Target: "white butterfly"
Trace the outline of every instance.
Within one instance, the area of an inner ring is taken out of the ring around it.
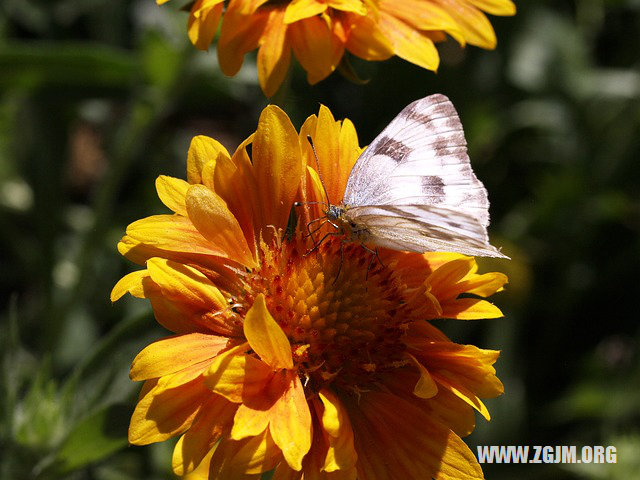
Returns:
[[[338,205],[330,205],[325,213],[330,223],[351,240],[382,247],[411,252],[441,251],[456,252],[472,256],[507,257],[489,243],[487,231],[489,220],[487,191],[475,175],[470,165],[463,129],[455,108],[445,95],[435,94],[411,103],[386,127],[357,160],[349,176],[342,203]]]

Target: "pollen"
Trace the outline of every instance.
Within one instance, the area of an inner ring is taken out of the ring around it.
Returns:
[[[368,383],[375,381],[375,375],[395,369],[402,362],[405,346],[401,340],[406,330],[404,320],[411,315],[403,315],[405,303],[392,269],[382,264],[378,256],[358,244],[342,242],[341,238],[331,238],[314,251],[309,252],[306,243],[299,239],[270,246],[262,245],[263,263],[247,280],[247,295],[244,303],[248,308],[257,294],[264,293],[269,311],[291,341],[293,358],[300,375],[307,383],[307,387],[316,390],[334,382],[345,388],[365,388]]]

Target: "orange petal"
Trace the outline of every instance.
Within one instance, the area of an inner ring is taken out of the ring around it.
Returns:
[[[440,385],[444,388],[448,390],[469,405],[475,409],[488,421],[491,419],[490,414],[484,403],[472,392],[466,388],[445,378],[439,375],[434,375]]]
[[[372,480],[397,478],[396,472],[402,472],[405,478],[434,478],[446,480],[483,480],[482,471],[473,454],[460,438],[428,412],[393,394],[369,392],[361,395],[359,404],[352,406],[353,410],[351,416],[356,434],[356,449],[358,453],[358,479],[363,480]]]
[[[293,470],[286,462],[281,462],[276,468],[272,480],[302,480],[303,471],[299,471]]]
[[[147,268],[152,280],[157,284],[165,297],[172,300],[189,304],[207,311],[216,312],[227,308],[227,301],[215,285],[203,274],[194,268],[183,264],[160,258],[153,258],[147,261]]]
[[[192,185],[187,192],[186,202],[189,218],[200,233],[211,242],[212,246],[225,253],[227,257],[249,267],[255,266],[255,262],[237,220],[229,210],[224,200],[208,188],[202,185]]]
[[[423,347],[421,360],[432,372],[436,372],[447,377],[451,381],[464,386],[480,397],[496,397],[503,392],[502,383],[497,379],[494,365],[499,355],[499,351],[482,349],[476,347],[472,345],[461,345],[448,341],[446,342],[433,342]]]
[[[272,97],[277,91],[284,80],[289,69],[291,54],[291,49],[287,41],[287,26],[284,22],[284,11],[281,9],[276,9],[271,12],[268,24],[262,37],[257,59],[258,76],[261,88],[267,97]]]
[[[201,50],[208,50],[217,30],[222,13],[223,7],[223,0],[197,0],[191,9],[188,24],[188,35],[194,46]]]
[[[289,29],[292,47],[295,55],[299,62],[307,72],[307,81],[312,85],[324,79],[334,71],[340,62],[344,51],[344,45],[332,31],[325,21],[319,17],[311,17],[290,25]]]
[[[280,369],[293,369],[293,362],[290,342],[280,326],[278,325],[269,312],[266,305],[264,294],[260,293],[254,301],[253,305],[247,313],[244,322],[244,333],[251,347],[260,357],[264,362],[275,370]]]
[[[213,179],[211,176],[216,164],[220,158],[230,159],[229,154],[225,147],[217,141],[207,136],[200,135],[193,137],[188,151],[187,162],[187,177],[190,184],[204,184],[213,190]]]
[[[349,25],[347,41],[345,46],[350,52],[359,57],[369,61],[379,61],[389,59],[394,53],[393,46],[389,40],[382,31],[373,15],[364,16],[354,15],[347,15]]]
[[[145,384],[144,394],[140,399],[132,416],[129,431],[129,442],[136,445],[143,445],[163,441],[180,434],[188,429],[199,410],[213,394],[203,383],[201,379],[197,379],[189,383],[176,388],[166,389],[157,385],[157,381],[151,380]]]
[[[134,360],[130,372],[130,379],[137,381],[159,377],[177,372],[191,365],[214,358],[217,354],[227,346],[228,339],[224,337],[195,333],[169,337],[155,342],[143,349]]]
[[[261,113],[252,148],[252,156],[254,172],[258,189],[258,201],[257,210],[259,221],[259,229],[267,242],[273,235],[272,229],[266,227],[272,225],[277,228],[284,228],[287,224],[290,212],[300,181],[303,165],[297,133],[285,112],[275,105],[269,105]]]
[[[223,432],[230,429],[237,406],[220,397],[213,396],[197,415],[188,431],[180,438],[173,451],[172,466],[175,474],[181,476],[195,469],[204,458],[213,446],[220,438]]]
[[[145,278],[149,278],[149,274],[147,270],[141,270],[139,271],[131,272],[119,280],[113,288],[110,297],[111,301],[114,302],[121,298],[124,294],[129,293],[133,296],[139,298],[145,298],[143,282]]]
[[[253,206],[258,205],[257,188],[250,159],[245,148],[253,141],[253,134],[237,148],[232,158],[219,157],[215,167],[214,178],[215,190],[225,201],[229,209],[237,219],[243,231],[252,252],[257,258],[256,245],[257,241],[254,229],[254,213]]]
[[[256,49],[267,25],[268,17],[268,12],[243,12],[244,2],[239,0],[231,2],[225,12],[217,47],[218,59],[221,70],[228,76],[233,76],[240,70],[246,53]]]

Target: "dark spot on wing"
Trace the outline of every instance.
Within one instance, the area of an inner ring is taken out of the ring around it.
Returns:
[[[396,140],[389,137],[384,137],[380,139],[379,146],[375,149],[375,154],[378,155],[378,154],[387,156],[392,159],[398,163],[401,163],[406,156],[413,150],[401,142]]]
[[[445,185],[443,180],[440,176],[434,175],[428,175],[422,177],[422,190],[426,195],[435,197],[439,197],[444,195],[444,187]]]

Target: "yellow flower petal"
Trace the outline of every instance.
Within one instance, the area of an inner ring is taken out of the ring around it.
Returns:
[[[436,269],[432,274],[428,276],[424,283],[430,286],[430,292],[441,302],[457,297],[462,292],[455,288],[456,284],[466,276],[475,265],[475,260],[470,257],[465,257],[450,261]]]
[[[324,12],[327,8],[327,4],[317,0],[292,0],[287,6],[284,18],[284,22],[288,24],[310,17],[318,15]]]
[[[173,471],[177,475],[182,476],[196,468],[219,439],[231,426],[237,406],[215,395],[198,413],[188,431],[180,438],[173,451],[172,464]]]
[[[274,370],[281,369],[293,369],[293,362],[290,342],[280,326],[275,321],[266,307],[265,298],[263,294],[259,294],[255,300],[252,307],[247,313],[244,322],[244,333],[252,349],[259,355],[262,360]]]
[[[284,80],[289,69],[291,54],[291,49],[287,41],[287,26],[284,22],[284,11],[280,9],[276,9],[271,12],[268,25],[265,30],[261,40],[261,44],[258,54],[257,60],[258,76],[261,88],[267,97],[272,97],[277,91]]]
[[[213,391],[221,395],[233,403],[251,402],[254,398],[263,393],[272,377],[273,372],[271,368],[263,362],[253,357],[246,355],[218,356],[211,365],[205,375],[205,384]]]
[[[156,380],[149,380],[132,416],[129,431],[129,443],[137,445],[144,445],[165,440],[182,433],[188,429],[196,415],[212,394],[204,385],[201,379],[197,379],[189,383],[176,388],[166,389],[158,386]]]
[[[192,185],[187,192],[186,203],[189,218],[197,229],[218,251],[222,251],[227,257],[249,267],[256,265],[237,220],[229,210],[224,200],[208,188],[202,185]]]
[[[189,219],[178,215],[156,215],[136,221],[127,227],[128,245],[122,245],[132,249],[142,248],[139,244],[173,252],[227,256],[224,250],[206,240]]]
[[[451,35],[455,40],[464,45],[465,41],[463,34],[457,23],[446,10],[434,3],[428,2],[421,0],[406,0],[396,1],[384,0],[380,2],[380,9],[399,19],[418,30],[438,32],[436,31],[444,31]]]
[[[295,470],[301,470],[303,459],[311,447],[312,431],[312,424],[310,410],[305,395],[304,389],[296,372],[293,377],[290,386],[272,408],[272,413],[270,425],[270,432],[275,442],[281,450],[287,463]]]
[[[494,49],[497,42],[496,36],[492,26],[486,16],[469,2],[457,0],[434,0],[442,6],[454,19],[457,23],[467,43],[486,49]]]
[[[461,282],[458,287],[461,289],[460,293],[464,292],[481,296],[486,297],[503,290],[504,285],[508,283],[508,278],[505,274],[497,272],[493,272],[480,275],[475,275]]]
[[[152,280],[159,286],[165,297],[201,308],[205,310],[214,312],[226,309],[227,305],[226,299],[208,278],[195,268],[169,260],[158,258],[153,258],[147,261],[147,269]]]
[[[162,339],[151,344],[142,350],[134,360],[130,372],[130,379],[137,381],[159,377],[177,372],[191,365],[214,358],[217,354],[227,346],[228,338],[196,333],[185,335],[180,335]]]
[[[115,286],[114,286],[110,296],[111,301],[114,302],[121,298],[124,294],[129,293],[133,296],[139,298],[145,298],[143,282],[147,278],[149,278],[149,274],[147,270],[141,270],[139,271],[131,272],[118,281]]]
[[[267,226],[272,225],[278,228],[284,228],[287,224],[290,212],[300,181],[303,166],[297,132],[285,112],[275,105],[269,105],[261,113],[252,148],[252,155],[254,174],[257,180],[258,196],[257,214],[259,221],[258,226],[265,240],[271,240],[273,233]]]
[[[432,40],[407,24],[386,12],[380,12],[380,27],[383,33],[389,40],[392,45],[397,56],[426,69],[436,71],[439,64],[439,56]]]
[[[463,320],[469,320],[484,319],[499,318],[504,316],[500,309],[491,303],[485,300],[470,298],[461,298],[442,305],[443,309],[442,317],[447,318]]]
[[[193,138],[188,151],[187,162],[187,177],[190,184],[202,183],[212,189],[214,188],[213,183],[213,179],[205,173],[214,171],[216,163],[220,157],[227,159],[231,158],[225,147],[217,141],[207,136],[200,135]]]
[[[201,50],[208,50],[217,30],[220,19],[222,15],[223,6],[223,0],[197,0],[191,9],[188,25],[188,36],[195,47]]]
[[[230,440],[223,440],[216,449],[212,457],[207,479],[228,480],[259,479],[261,474],[274,468],[277,463],[282,459],[282,455],[270,435],[268,430],[264,430],[260,435],[238,441]]]
[[[367,15],[367,8],[364,3],[360,0],[327,0],[327,3],[331,8],[345,12],[349,12],[354,13],[360,15]]]
[[[438,387],[426,368],[412,355],[407,353],[406,355],[417,368],[420,374],[420,377],[414,388],[414,394],[418,397],[425,399],[435,396],[438,392]]]
[[[346,471],[352,470],[358,460],[353,441],[353,431],[345,408],[340,400],[334,393],[327,389],[323,389],[318,394],[324,408],[322,415],[322,426],[329,436],[329,446],[322,469],[327,472]]]
[[[516,11],[516,7],[514,3],[510,0],[467,0],[471,3],[482,10],[488,13],[493,15],[504,16],[508,16],[515,15]]]
[[[162,175],[156,179],[156,189],[159,197],[162,202],[175,213],[183,216],[187,216],[185,201],[186,194],[189,187],[189,183],[183,180]]]

